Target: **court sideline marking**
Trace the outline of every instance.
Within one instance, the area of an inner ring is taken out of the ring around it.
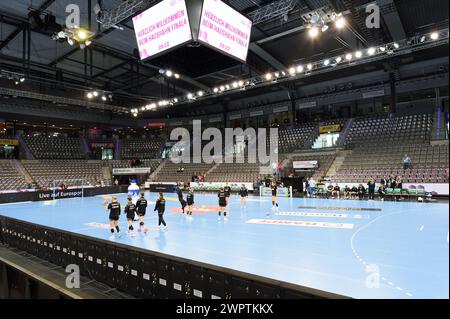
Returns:
[[[354,240],[357,234],[366,228],[380,219],[384,217],[386,217],[394,215],[402,214],[406,211],[399,211],[401,212],[392,213],[380,216],[376,218],[370,222],[364,225],[355,232],[352,236],[350,242],[352,250],[356,258],[365,266],[367,266],[367,262],[360,257],[354,247]],[[380,278],[386,282],[387,282],[387,284],[394,288],[402,292],[409,297],[413,297],[413,294],[407,291],[399,286],[395,285],[393,282],[389,281],[384,277]]]

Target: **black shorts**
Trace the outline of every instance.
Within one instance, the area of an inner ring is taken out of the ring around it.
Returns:
[[[130,220],[134,220],[135,216],[134,212],[133,214],[127,214],[127,219]]]
[[[194,202],[190,201],[189,202],[188,200],[187,205],[190,206],[194,205]]]
[[[119,215],[109,215],[109,220],[116,221],[118,221],[120,217]]]
[[[219,202],[219,207],[227,207],[227,203],[225,202]]]
[[[138,216],[142,216],[142,217],[146,215],[146,211],[139,211],[137,212]]]

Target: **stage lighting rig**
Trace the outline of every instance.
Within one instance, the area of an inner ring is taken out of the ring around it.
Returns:
[[[52,39],[56,41],[63,39],[67,40],[68,44],[72,46],[78,44],[81,49],[85,48],[91,44],[94,33],[86,29],[80,28],[64,28],[64,29],[52,35]]]

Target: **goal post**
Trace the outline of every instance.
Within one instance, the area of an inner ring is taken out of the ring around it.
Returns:
[[[63,195],[62,190],[69,195],[67,197],[75,198],[73,197],[79,197],[84,198],[84,190],[86,187],[85,178],[80,178],[78,179],[56,179],[50,182],[49,188],[52,192],[52,198],[53,200],[57,199],[61,199],[67,196],[57,196],[59,191]]]

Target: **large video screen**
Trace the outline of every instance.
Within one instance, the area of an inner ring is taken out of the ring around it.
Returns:
[[[226,4],[219,0],[204,0],[199,31],[199,41],[229,55],[242,61],[246,62],[250,42],[250,38],[252,26],[252,21],[241,14]]]
[[[164,0],[133,18],[133,22],[141,60],[154,57],[177,46],[192,41],[192,36],[185,0]]]

